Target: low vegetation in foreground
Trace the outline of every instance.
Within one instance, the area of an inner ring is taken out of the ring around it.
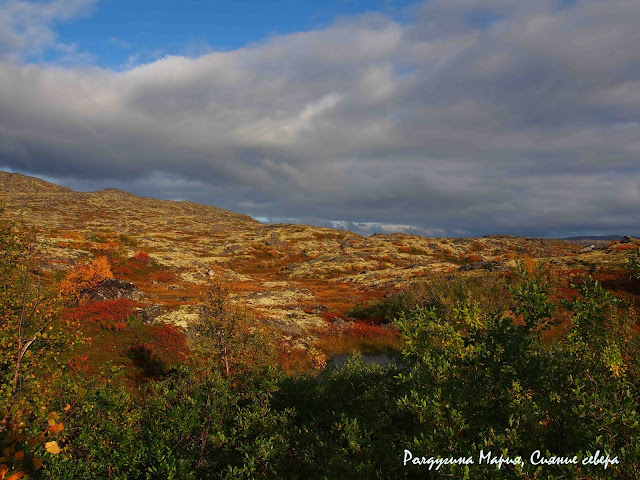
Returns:
[[[288,376],[279,365],[278,340],[251,321],[250,314],[231,302],[225,285],[214,283],[202,294],[198,321],[192,330],[144,320],[132,299],[88,300],[93,284],[110,275],[108,264],[97,262],[53,282],[39,278],[36,234],[19,223],[4,218],[0,226],[0,442],[0,479],[38,478],[47,479],[317,478],[594,479],[636,479],[640,476],[638,327],[636,315],[640,253],[632,252],[624,270],[604,276],[559,277],[544,265],[531,262],[505,274],[427,279],[412,290],[372,304],[355,306],[356,314],[393,325],[360,327],[362,339],[377,327],[400,339],[403,353],[396,363],[385,366],[364,363],[356,356],[344,368],[327,367],[321,344],[311,347],[306,372]],[[469,458],[476,464],[430,466],[407,461],[407,452],[416,457]],[[576,463],[534,465],[529,459],[535,450],[550,461],[578,457]],[[524,460],[478,466],[478,458],[490,451],[493,457]],[[597,454],[612,459],[607,466],[582,462]],[[141,256],[132,262],[147,265],[148,259]]]

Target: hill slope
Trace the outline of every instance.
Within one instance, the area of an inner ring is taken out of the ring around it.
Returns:
[[[169,274],[162,277],[151,271],[146,273],[121,271],[118,276],[132,281],[145,293],[143,303],[164,305],[164,319],[185,324],[192,318],[199,294],[214,275],[234,284],[239,301],[254,310],[259,318],[280,328],[289,340],[301,339],[311,330],[330,326],[329,319],[341,316],[355,304],[407,286],[434,272],[472,275],[510,269],[519,255],[543,258],[560,268],[590,268],[620,265],[625,253],[616,242],[593,250],[566,240],[540,239],[495,235],[479,238],[429,238],[400,234],[379,234],[364,238],[351,232],[301,225],[264,225],[245,215],[194,203],[143,198],[115,189],[83,193],[23,175],[0,172],[0,201],[11,214],[19,215],[40,229],[47,240],[45,252],[49,270],[69,269],[105,252],[126,259],[143,250]]]

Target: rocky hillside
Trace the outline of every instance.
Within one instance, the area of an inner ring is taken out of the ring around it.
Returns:
[[[198,296],[212,277],[219,277],[233,284],[238,301],[254,310],[258,318],[282,330],[288,338],[295,339],[314,329],[322,329],[356,304],[408,286],[433,272],[452,274],[477,275],[489,271],[506,271],[513,267],[517,258],[543,258],[560,269],[593,269],[619,266],[634,243],[624,240],[591,246],[564,240],[523,238],[504,235],[493,235],[482,238],[429,238],[400,234],[379,234],[364,238],[351,232],[301,225],[264,225],[245,215],[203,205],[138,197],[115,189],[83,193],[23,175],[0,172],[0,202],[8,211],[40,229],[47,241],[44,251],[49,271],[71,269],[108,250],[126,259],[142,252],[149,254],[154,266],[146,275],[121,269],[119,276],[133,282],[143,293],[142,302],[156,306],[164,320],[185,324],[194,316]]]

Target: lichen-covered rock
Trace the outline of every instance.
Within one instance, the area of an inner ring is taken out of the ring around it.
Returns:
[[[99,301],[121,299],[138,300],[141,295],[137,287],[131,283],[126,281],[113,278],[107,278],[99,283],[98,285],[82,293],[84,298],[85,298],[89,301]]]
[[[163,304],[153,304],[144,309],[139,312],[142,318],[145,323],[153,323],[156,319],[158,317],[163,313]]]

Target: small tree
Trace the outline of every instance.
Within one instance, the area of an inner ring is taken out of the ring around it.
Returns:
[[[14,395],[18,389],[21,369],[25,355],[31,346],[52,321],[55,301],[52,296],[45,294],[37,269],[38,240],[35,230],[18,221],[8,218],[0,208],[0,328],[1,344],[10,348],[3,349],[1,369],[12,369],[12,384],[11,391]]]
[[[33,397],[29,397],[28,389],[22,388],[23,369],[31,373],[24,378],[32,377],[37,365],[29,361],[27,354],[31,346],[41,338],[53,320],[56,304],[54,295],[45,293],[38,271],[38,238],[35,230],[18,221],[5,215],[4,210],[0,207],[0,449],[2,453],[0,460],[0,478],[16,479],[24,477],[27,464],[36,470],[42,467],[42,460],[34,453],[43,444],[48,453],[55,454],[61,452],[56,441],[44,442],[64,428],[62,423],[57,421],[57,413],[52,412],[48,419],[48,427],[37,436],[28,436],[34,427],[27,425],[34,413]]]
[[[530,265],[526,268],[518,264],[515,272],[520,281],[509,289],[516,303],[515,312],[523,318],[527,331],[533,333],[535,337],[537,348],[537,357],[539,362],[542,349],[542,332],[551,328],[553,324],[552,314],[554,306],[550,301],[550,287],[541,264],[534,270]]]
[[[630,272],[630,278],[640,279],[640,246],[637,252],[632,253],[628,258],[625,264],[623,264],[623,268],[624,268]]]
[[[217,357],[218,361],[222,364],[225,375],[230,376],[235,368],[245,360],[250,363],[258,345],[256,332],[250,330],[249,324],[250,316],[245,312],[233,305],[231,299],[231,291],[228,286],[220,281],[214,281],[205,292],[200,306],[199,319],[195,327],[197,343],[209,354],[213,352]]]

